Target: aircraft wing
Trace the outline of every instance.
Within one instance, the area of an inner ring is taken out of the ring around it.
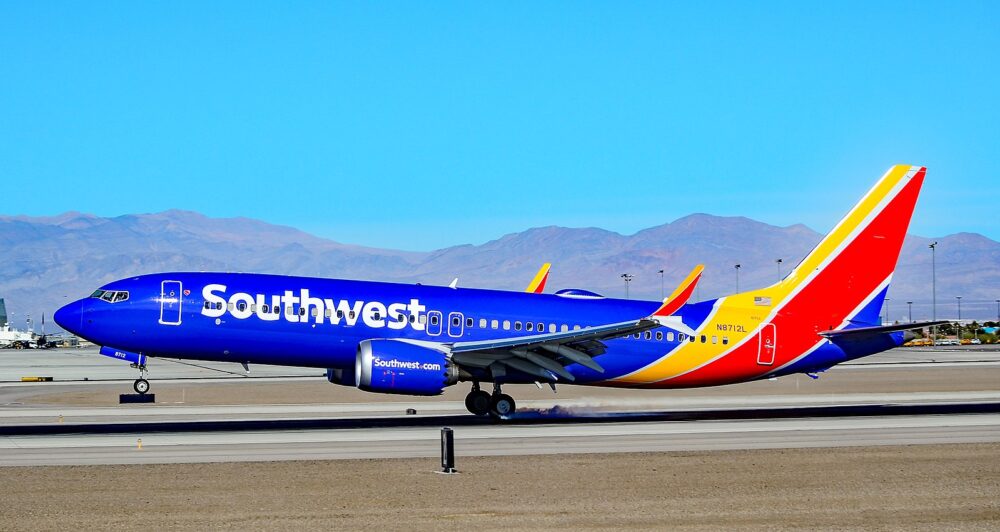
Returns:
[[[572,382],[576,378],[564,368],[568,365],[578,363],[595,371],[603,373],[604,369],[592,358],[606,352],[605,340],[641,333],[666,325],[687,334],[694,334],[674,313],[684,304],[693,292],[694,286],[700,278],[704,266],[698,265],[655,313],[643,318],[567,331],[507,338],[453,343],[449,345],[453,361],[461,365],[490,369],[494,376],[503,376],[509,367],[552,382],[562,379]]]

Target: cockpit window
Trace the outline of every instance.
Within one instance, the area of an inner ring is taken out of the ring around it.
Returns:
[[[90,296],[93,298],[97,298],[112,303],[122,302],[128,300],[129,296],[129,291],[117,291],[97,290]]]

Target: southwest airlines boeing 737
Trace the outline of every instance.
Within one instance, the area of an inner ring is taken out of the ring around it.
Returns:
[[[664,302],[612,299],[579,289],[543,294],[546,266],[526,293],[462,288],[256,274],[175,272],[144,275],[111,282],[87,297],[64,306],[54,316],[60,326],[103,347],[101,353],[130,362],[141,372],[133,387],[140,395],[148,390],[146,357],[156,357],[324,368],[331,382],[377,393],[437,395],[449,386],[465,381],[472,384],[465,403],[472,414],[502,418],[515,412],[515,400],[500,390],[507,383],[537,383],[648,388],[675,388],[725,385],[798,373],[813,373],[903,344],[905,331],[931,323],[882,326],[878,318],[925,174],[924,167],[901,165],[891,168],[860,201],[787,276],[772,286],[706,301],[688,303],[703,270],[698,265]]]

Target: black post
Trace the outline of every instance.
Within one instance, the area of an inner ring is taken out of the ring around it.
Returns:
[[[441,429],[441,460],[442,472],[449,474],[457,472],[455,468],[454,443],[454,434],[453,429],[446,427]]]

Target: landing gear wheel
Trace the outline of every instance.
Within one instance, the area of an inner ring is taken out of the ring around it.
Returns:
[[[135,380],[133,387],[136,392],[141,395],[145,394],[149,390],[150,386],[149,382],[145,379],[141,378]]]
[[[495,418],[499,419],[508,417],[514,413],[516,406],[514,399],[510,396],[503,393],[492,395],[491,402],[490,415]]]
[[[491,396],[487,392],[479,390],[472,390],[467,396],[465,400],[465,404],[470,413],[480,417],[488,415],[492,407]]]

